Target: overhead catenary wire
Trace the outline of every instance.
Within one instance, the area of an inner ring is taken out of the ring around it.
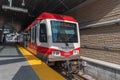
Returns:
[[[65,0],[61,1],[63,0],[59,0],[62,5],[67,9],[69,9],[69,8],[63,1]]]

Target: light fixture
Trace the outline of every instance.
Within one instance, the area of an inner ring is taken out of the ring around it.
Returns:
[[[20,5],[25,6],[25,0],[23,0],[22,4]]]
[[[13,7],[12,4],[12,0],[8,0],[9,4],[10,5],[2,5],[2,9],[15,11],[21,12],[28,13],[28,9],[25,9],[17,7]],[[23,0],[22,5],[23,6],[25,6],[25,1]]]
[[[28,13],[28,9],[26,9],[15,7],[11,7],[4,5],[2,5],[2,9],[10,10],[15,11],[21,12]]]

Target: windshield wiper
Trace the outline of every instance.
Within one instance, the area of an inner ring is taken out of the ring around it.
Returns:
[[[69,36],[66,40],[67,43],[69,40],[70,39],[75,35],[73,34],[71,34],[70,37]]]
[[[68,43],[70,38],[74,36],[74,34],[73,34],[65,40],[65,45],[68,46],[70,45]]]

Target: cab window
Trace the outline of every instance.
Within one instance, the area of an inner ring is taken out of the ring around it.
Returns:
[[[40,42],[47,42],[47,34],[46,25],[44,24],[40,24],[40,34],[39,38]]]

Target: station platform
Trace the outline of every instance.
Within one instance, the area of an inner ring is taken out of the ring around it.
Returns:
[[[17,46],[15,44],[13,45],[12,45],[8,46],[10,45],[4,46],[6,45],[0,46],[0,80],[67,80],[63,77],[58,73],[52,69],[40,60],[34,56],[28,51],[22,47],[21,46]]]

